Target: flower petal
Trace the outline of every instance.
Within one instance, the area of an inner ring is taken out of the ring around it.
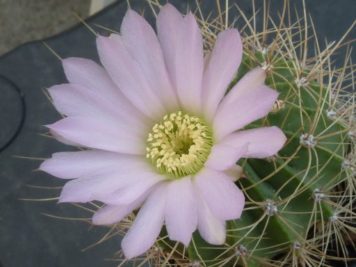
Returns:
[[[60,85],[56,85],[48,89],[50,95],[57,110],[61,113],[68,116],[91,116],[99,118],[109,118],[116,121],[122,127],[137,133],[143,132],[148,130],[148,123],[147,118],[144,118],[138,111],[133,109],[133,107],[130,108],[122,107],[120,101],[114,102],[110,99],[110,95],[106,95],[105,92],[101,92],[98,90],[91,90],[77,84],[62,84]]]
[[[157,27],[158,35],[162,48],[165,60],[171,80],[177,91],[178,97],[182,106],[190,112],[198,112],[201,110],[202,86],[202,81],[204,64],[203,47],[203,41],[199,27],[192,13],[190,13],[183,18],[181,14],[170,4],[166,4],[160,11],[157,18]]]
[[[243,145],[234,147],[230,145],[226,145],[225,143],[221,144],[218,144],[214,146],[213,147],[205,166],[215,170],[225,170],[230,168],[235,165],[236,162],[246,153],[248,145],[247,143]]]
[[[53,131],[50,131],[52,137],[53,137],[58,141],[62,143],[67,145],[72,146],[80,147],[81,145],[77,143],[71,141],[65,138],[59,134]]]
[[[283,132],[282,132],[280,128],[274,126],[272,127],[266,127],[247,130],[237,132],[230,135],[225,138],[222,143],[230,146],[238,148],[248,143],[248,148],[242,157],[251,158],[263,158],[275,155],[283,146],[287,139]]]
[[[220,245],[224,243],[226,236],[225,221],[219,219],[215,216],[213,214],[205,202],[201,197],[197,197],[198,201],[198,227],[201,237],[209,243],[215,245]]]
[[[116,123],[115,120],[110,120],[102,118],[82,117],[67,117],[51,125],[47,126],[49,129],[65,139],[86,147],[99,149],[116,152],[140,155],[145,154],[145,139],[143,135],[141,136],[135,135],[127,129],[120,127],[120,124]]]
[[[250,123],[267,115],[272,108],[278,96],[278,91],[273,90],[266,86],[261,86],[257,88],[253,88],[249,91],[240,96],[234,101],[230,104],[222,103],[219,107],[216,115],[214,119],[214,128],[217,140],[220,140],[227,135],[237,130],[242,128]],[[229,98],[228,96],[225,98]]]
[[[107,168],[95,171],[91,174],[72,180],[66,183],[63,188],[60,197],[60,202],[87,202],[101,198],[112,193],[121,188],[123,188],[136,183],[140,179],[153,179],[157,175],[152,172],[150,168],[143,158],[126,156],[123,156],[120,163],[114,168]]]
[[[115,169],[107,169],[99,171],[96,171],[90,175],[81,177],[70,181],[65,184],[61,193],[59,202],[87,202],[95,200],[100,200],[120,189],[125,188],[139,184],[144,180],[149,181],[153,181],[154,184],[158,179],[156,173],[152,172],[147,164],[143,159],[140,160],[129,158],[122,160],[121,166]],[[121,204],[128,204],[134,201],[141,196],[144,192],[141,193],[133,192],[130,201]],[[111,204],[110,202],[105,204]]]
[[[99,209],[94,215],[92,219],[93,224],[98,225],[108,225],[116,223],[120,221],[126,217],[134,210],[140,207],[147,196],[148,195],[144,194],[129,204],[125,205],[107,205]]]
[[[133,58],[128,51],[121,37],[117,34],[113,34],[108,37],[99,36],[97,39],[97,46],[100,59],[102,63],[112,79],[126,97],[130,100],[132,104],[144,114],[155,120],[163,115],[165,111],[160,98],[154,93],[155,88],[151,88],[143,73],[140,65]]]
[[[92,219],[92,223],[95,225],[107,225],[114,224],[119,222],[126,217],[134,210],[139,207],[133,204],[128,204],[130,205],[120,205],[116,206],[112,205],[106,205],[98,210],[94,215]]]
[[[104,109],[102,109],[101,104],[96,98],[91,96],[89,91],[89,96],[82,92],[87,90],[81,86],[73,84],[62,84],[60,85],[55,85],[48,89],[48,91],[52,99],[54,105],[58,111],[62,114],[69,116],[70,115],[91,115],[95,114],[98,116],[105,116],[106,115],[111,116],[112,114],[108,113],[105,105],[103,105]]]
[[[85,88],[93,95],[95,100],[101,102],[105,102],[105,110],[108,106],[115,114],[118,121],[138,127],[147,119],[139,110],[135,108],[121,92],[111,79],[105,69],[93,61],[88,59],[71,57],[62,60],[63,67],[67,78],[70,83],[80,85]],[[66,98],[66,101],[70,101],[70,98]],[[78,104],[76,108],[80,108]]]
[[[176,111],[178,104],[176,93],[170,81],[160,45],[156,34],[152,28],[142,16],[132,10],[128,10],[121,25],[121,32],[127,49],[136,62],[138,62],[145,77],[151,88],[155,89],[154,91],[158,97],[162,99],[163,103],[168,110],[172,111]]]
[[[221,220],[230,220],[240,218],[245,202],[245,198],[242,192],[225,173],[212,170],[206,168],[197,175],[195,179],[195,184],[201,195],[203,199],[211,210],[214,215]]]
[[[242,49],[242,41],[239,32],[235,29],[229,29],[222,32],[218,35],[216,43],[211,55],[209,57],[208,63],[204,73],[203,88],[204,113],[207,118],[212,119],[221,100],[226,92],[228,86],[233,79],[241,62],[243,52]]]
[[[148,173],[146,174],[137,174],[141,176],[130,178],[133,180],[132,183],[128,183],[127,186],[124,186],[113,192],[109,194],[103,194],[102,196],[98,196],[96,199],[107,204],[114,205],[126,205],[132,202],[138,196],[144,195],[148,192],[157,184],[165,178],[155,173]]]
[[[72,180],[66,183],[63,188],[60,195],[59,199],[59,203],[64,203],[73,202],[84,203],[92,201],[97,199],[96,195],[105,194],[110,194],[114,190],[126,183],[125,182],[123,177],[117,177],[116,173],[110,173],[100,173],[85,177]],[[115,182],[115,184],[111,183]]]
[[[120,168],[120,166],[124,167],[123,164],[127,164],[127,159],[130,158],[134,160],[138,158],[137,156],[126,155],[115,153],[103,151],[95,150],[89,151],[65,152],[54,153],[51,158],[46,160],[41,164],[40,169],[52,175],[60,178],[67,179],[77,178],[89,175],[95,172],[108,169],[113,169],[113,167]]]
[[[112,100],[113,102],[117,103],[117,101],[121,104],[125,105],[125,103],[122,99],[122,96],[119,90],[104,69],[99,65],[93,61],[85,58],[79,58],[71,57],[62,60],[63,67],[65,74],[67,78],[70,83],[80,85],[93,91],[98,91],[99,93],[107,96],[108,100]]]
[[[160,232],[164,222],[165,198],[166,191],[166,187],[162,185],[152,192],[140,210],[133,224],[130,229],[126,235],[123,239],[121,244],[125,257],[129,259],[140,255],[147,251],[155,242],[156,239]]]
[[[197,212],[196,199],[194,195],[193,187],[191,181],[191,177],[186,177],[169,182],[167,186],[167,195],[165,213],[165,220],[166,226],[170,239],[182,242],[186,247],[191,240],[192,234],[197,227]]]
[[[257,68],[253,69],[244,75],[232,89],[223,100],[222,104],[223,103],[227,105],[228,104],[233,104],[238,98],[242,97],[247,93],[251,92],[253,90],[258,88],[264,84],[266,78],[266,74],[265,70],[260,67],[255,67]]]

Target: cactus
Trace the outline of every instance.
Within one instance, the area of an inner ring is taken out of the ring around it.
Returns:
[[[226,8],[223,12],[217,0],[219,13],[215,18],[204,19],[199,5],[196,13],[199,14],[207,53],[213,46],[217,33],[229,27],[234,27],[229,22],[233,12],[244,21],[244,26],[239,28],[244,40],[244,58],[231,87],[248,71],[257,66],[263,66],[268,73],[266,83],[281,94],[270,115],[248,126],[252,128],[275,125],[281,128],[288,138],[286,145],[275,157],[264,159],[255,159],[241,160],[238,164],[243,168],[243,176],[235,182],[244,192],[248,201],[241,219],[229,222],[227,228],[227,240],[223,246],[213,246],[203,241],[199,234],[195,233],[190,246],[185,249],[181,244],[170,241],[164,231],[154,247],[147,254],[143,261],[157,266],[330,266],[330,261],[348,261],[348,247],[354,245],[356,230],[354,203],[356,191],[356,152],[355,97],[352,93],[354,86],[353,66],[350,62],[350,53],[347,53],[345,63],[341,68],[335,68],[331,63],[332,54],[341,47],[342,40],[328,45],[322,51],[316,36],[314,26],[305,9],[302,18],[297,14],[297,20],[291,23],[289,4],[287,0],[279,21],[274,21],[270,18],[266,9],[261,13],[254,12],[251,19],[236,6],[229,7],[226,0]],[[108,234],[100,242],[128,228],[136,214],[132,214],[121,223],[113,226]],[[258,16],[263,16],[262,31],[257,31],[256,20]],[[160,6],[159,0],[148,0],[153,11]],[[311,45],[315,46],[315,54],[311,55],[308,49]]]
[[[244,38],[244,60],[231,87],[249,70],[257,66],[265,67],[268,74],[266,82],[269,86],[276,89],[281,94],[273,110],[267,117],[250,125],[252,128],[271,125],[275,125],[281,128],[288,138],[287,144],[275,157],[262,160],[258,159],[241,160],[238,164],[242,166],[245,175],[235,183],[245,192],[247,202],[242,219],[228,222],[227,239],[225,246],[213,246],[203,241],[197,232],[188,248],[184,248],[180,244],[169,241],[164,232],[156,245],[147,255],[146,261],[152,261],[154,266],[293,266],[329,266],[330,260],[346,262],[349,256],[347,246],[354,246],[352,235],[356,234],[355,214],[353,201],[356,191],[355,170],[355,96],[351,94],[354,87],[353,67],[349,62],[350,53],[346,57],[345,64],[339,69],[334,68],[331,63],[332,54],[340,47],[341,42],[329,44],[324,50],[320,50],[314,27],[304,8],[304,16],[294,23],[288,24],[290,5],[286,2],[280,21],[274,22],[264,9],[263,31],[257,32],[256,27],[256,12],[249,18],[237,7],[228,8],[216,18],[208,20],[200,18],[207,52],[214,43],[216,33],[229,27],[227,15],[235,8],[245,23],[241,33]],[[313,43],[315,47],[316,55],[310,55],[308,48]],[[159,1],[149,1],[152,8],[159,7]],[[197,14],[202,14],[198,5]]]

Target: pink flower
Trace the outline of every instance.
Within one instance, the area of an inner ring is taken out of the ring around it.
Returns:
[[[153,245],[164,223],[170,238],[188,245],[194,231],[198,229],[202,237],[211,244],[222,244],[225,240],[225,221],[240,218],[245,200],[242,192],[233,181],[238,171],[236,161],[245,157],[262,158],[272,156],[282,147],[286,139],[278,127],[268,127],[249,130],[239,130],[248,124],[267,115],[277,98],[278,93],[264,85],[265,73],[261,68],[256,68],[247,74],[225,95],[228,86],[236,73],[242,58],[242,44],[238,30],[229,29],[219,34],[215,47],[204,65],[203,42],[197,22],[191,13],[183,17],[172,5],[167,4],[161,10],[157,19],[157,36],[149,24],[133,10],[128,11],[121,25],[121,35],[113,34],[109,37],[97,37],[97,46],[103,68],[90,60],[78,58],[63,59],[63,67],[69,83],[53,86],[49,91],[57,110],[67,117],[47,127],[60,141],[87,148],[85,151],[56,153],[41,165],[41,170],[63,179],[73,179],[65,184],[60,196],[60,202],[88,202],[96,200],[106,204],[93,216],[93,224],[116,224],[134,210],[140,208],[134,223],[122,241],[122,249],[128,259],[143,253]]]

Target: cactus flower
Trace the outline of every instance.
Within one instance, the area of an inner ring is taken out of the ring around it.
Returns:
[[[221,244],[225,242],[225,221],[240,218],[245,202],[244,194],[234,182],[239,170],[236,162],[241,158],[263,158],[275,155],[282,147],[287,137],[276,126],[242,130],[246,125],[267,115],[277,99],[278,93],[265,85],[265,71],[259,67],[247,73],[227,94],[227,88],[235,76],[243,55],[241,37],[236,29],[227,29],[218,35],[214,49],[204,58],[203,39],[195,17],[190,13],[184,16],[168,3],[160,9],[157,19],[157,35],[145,19],[132,10],[127,12],[122,23],[120,35],[112,34],[108,37],[98,36],[97,47],[102,67],[90,60],[79,58],[63,59],[64,70],[69,83],[53,86],[49,90],[54,105],[64,118],[48,126],[52,134],[61,142],[86,148],[82,151],[56,153],[41,165],[41,170],[63,179],[72,179],[65,184],[60,195],[60,202],[75,202],[84,203],[96,200],[105,204],[94,214],[93,224],[104,225],[117,223],[135,210],[139,209],[135,221],[122,241],[122,250],[128,259],[142,254],[152,246],[164,225],[170,239],[188,245],[195,230],[210,244]]]

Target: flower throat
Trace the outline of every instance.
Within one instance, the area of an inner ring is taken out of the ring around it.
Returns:
[[[187,175],[196,174],[204,165],[210,153],[213,141],[212,131],[203,120],[195,116],[180,111],[165,115],[161,121],[153,126],[151,132],[148,134],[146,152],[146,156],[161,173],[173,179],[183,177]]]

